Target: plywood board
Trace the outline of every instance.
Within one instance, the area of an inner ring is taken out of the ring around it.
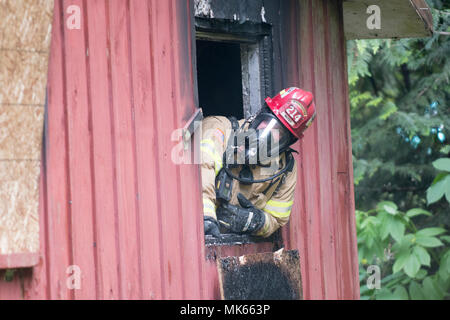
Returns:
[[[0,105],[0,160],[41,160],[43,122],[44,118],[44,106],[22,106]]]
[[[25,50],[39,52],[48,52],[50,46],[51,34],[51,23],[53,15],[53,0],[0,0],[0,48],[4,49]]]
[[[32,252],[36,252],[39,248],[39,243],[38,234],[39,230],[37,205],[38,201],[38,180],[40,165],[40,161],[0,161],[0,254],[12,254]]]
[[[302,300],[302,289],[300,267],[300,258],[297,250],[287,250],[281,249],[275,252],[251,254],[238,257],[231,257],[221,258],[217,260],[217,264],[219,275],[220,287],[222,299],[229,300]]]
[[[39,105],[43,106],[45,103],[45,98],[48,63],[48,53],[42,53],[18,50],[0,49],[0,104],[15,105]]]
[[[47,79],[54,0],[0,0],[0,269],[4,268],[25,267],[34,265],[38,262],[39,242],[39,181],[41,161]]]

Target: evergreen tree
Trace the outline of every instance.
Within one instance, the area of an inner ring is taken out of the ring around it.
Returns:
[[[434,19],[434,33],[432,37],[420,39],[348,41],[348,54],[356,207],[356,222],[358,237],[358,252],[360,265],[361,299],[450,299],[450,238],[448,234],[450,222],[450,7],[450,1],[428,0]],[[368,276],[366,269],[369,265],[379,267],[382,279],[379,287],[375,289],[368,285]]]
[[[435,32],[432,37],[420,39],[382,40],[357,40],[348,42],[348,57],[353,148],[356,204],[359,210],[369,210],[382,200],[389,200],[398,204],[401,210],[427,206],[425,194],[437,173],[431,162],[450,154],[450,36],[445,34],[450,32],[450,1],[428,1],[433,11]],[[448,213],[448,205],[445,200],[432,205],[433,212]],[[433,217],[449,226],[448,215],[437,214]]]

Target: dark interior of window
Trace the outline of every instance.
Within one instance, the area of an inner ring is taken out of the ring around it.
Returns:
[[[240,47],[239,43],[197,40],[196,44],[197,56],[197,68],[199,103],[205,117],[213,115],[229,116],[233,116],[240,120],[244,117],[243,112],[242,77]]]

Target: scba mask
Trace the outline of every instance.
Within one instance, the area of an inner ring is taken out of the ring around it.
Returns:
[[[288,130],[266,106],[255,116],[249,119],[234,136],[234,145],[235,153],[233,156],[236,165],[246,164],[244,165],[255,164],[268,164],[282,153],[288,149],[290,145],[294,143],[296,139]],[[247,129],[243,128],[247,125]]]
[[[294,143],[296,139],[293,136],[289,131],[277,118],[269,109],[263,109],[263,111],[259,113],[251,123],[248,129],[255,133],[256,146],[250,146],[246,151],[245,159],[249,161],[257,154],[257,160],[261,163],[266,163],[275,157],[277,157],[282,153],[288,149],[290,145]]]

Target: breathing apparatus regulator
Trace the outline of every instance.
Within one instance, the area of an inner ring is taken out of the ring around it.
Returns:
[[[239,128],[238,121],[233,117],[228,118],[232,125],[232,132],[228,142],[227,148],[223,155],[223,166],[216,178],[216,199],[226,203],[230,201],[232,196],[233,180],[236,180],[242,184],[247,185],[272,181],[271,185],[279,181],[276,179],[292,170],[295,162],[292,154],[293,150],[288,147],[297,140],[279,123],[275,116],[271,115],[267,109],[263,109],[259,114],[248,119]],[[251,167],[257,165],[264,167],[271,167],[270,163],[266,164],[262,162],[267,159],[260,156],[261,152],[261,147],[265,148],[269,157],[275,155],[286,153],[285,165],[275,173],[263,179],[254,179]],[[283,142],[279,152],[274,153],[278,148],[272,148],[273,137],[270,132],[272,130],[282,130]],[[239,175],[232,173],[232,169],[240,167]],[[264,125],[268,130],[263,130],[258,127],[265,121]],[[238,145],[239,135],[243,135],[242,143]],[[244,160],[239,164],[235,164],[238,158]],[[251,132],[249,136],[245,127]],[[274,122],[278,122],[278,127],[274,128],[277,124]]]

